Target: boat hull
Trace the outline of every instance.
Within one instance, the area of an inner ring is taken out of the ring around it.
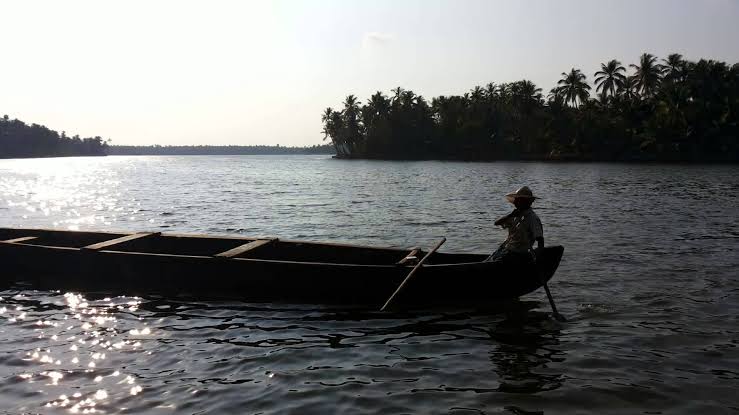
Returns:
[[[225,298],[256,302],[276,302],[338,304],[380,307],[412,269],[413,265],[350,264],[246,258],[223,258],[199,255],[184,255],[106,250],[88,250],[79,248],[2,242],[0,246],[0,256],[5,268],[2,279],[5,284],[29,283],[39,289],[101,292],[140,295],[156,294],[205,298]],[[552,277],[562,256],[563,247],[549,247],[541,252],[536,265],[522,268],[494,262],[448,263],[425,265],[408,284],[397,299],[398,304],[428,307],[451,305],[480,305],[504,299],[512,299],[536,290]]]

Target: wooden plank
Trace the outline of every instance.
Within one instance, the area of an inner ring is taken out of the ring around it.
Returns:
[[[270,239],[262,239],[253,241],[236,247],[227,251],[216,254],[214,257],[223,258],[232,258],[240,255],[246,252],[257,248],[271,243],[277,240],[277,238],[272,238]]]
[[[421,249],[415,248],[408,254],[408,255],[399,261],[398,260],[397,265],[404,265],[409,261],[410,261],[412,257],[416,257],[416,260],[420,250]]]
[[[159,236],[161,235],[161,232],[155,232],[153,233],[137,233],[97,243],[82,247],[82,249],[89,250],[100,250],[111,247],[118,244],[124,243],[129,241],[152,237]]]
[[[24,242],[32,240],[37,239],[37,237],[28,236],[26,237],[22,237],[6,240],[5,240],[1,242],[10,243],[17,243]]]

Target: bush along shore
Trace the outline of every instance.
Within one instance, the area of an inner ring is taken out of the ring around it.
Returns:
[[[108,142],[99,136],[84,138],[78,136],[68,137],[65,132],[59,133],[44,126],[36,124],[28,125],[22,121],[16,119],[12,120],[6,114],[0,120],[0,158],[22,158],[45,157],[76,156],[105,156],[108,146]]]
[[[322,115],[324,139],[330,138],[338,158],[498,160],[664,161],[715,162],[739,162],[739,128],[736,121],[739,108],[739,65],[711,60],[689,61],[675,53],[662,60],[645,52],[636,64],[626,66],[615,59],[602,64],[591,87],[585,74],[574,68],[561,74],[561,79],[545,98],[541,89],[528,80],[475,87],[462,96],[438,96],[428,102],[424,97],[398,87],[388,96],[378,91],[362,106],[354,95],[347,96],[340,111],[328,107]]]

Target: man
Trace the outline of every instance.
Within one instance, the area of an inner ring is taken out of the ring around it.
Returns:
[[[495,221],[495,225],[500,226],[508,230],[508,236],[505,242],[489,257],[487,261],[502,261],[520,263],[530,263],[534,258],[532,254],[532,247],[536,240],[539,249],[544,247],[543,228],[540,220],[531,207],[536,198],[528,187],[524,186],[512,193],[506,195],[506,199],[516,207],[511,213]]]

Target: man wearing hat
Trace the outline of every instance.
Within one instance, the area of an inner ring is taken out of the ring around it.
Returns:
[[[536,198],[528,187],[524,186],[512,193],[506,195],[506,199],[516,207],[511,213],[495,221],[495,225],[500,226],[508,230],[508,236],[504,243],[489,257],[487,261],[501,261],[523,263],[530,263],[534,258],[532,254],[532,248],[535,240],[538,244],[538,248],[544,248],[543,228],[541,221],[531,207]]]

